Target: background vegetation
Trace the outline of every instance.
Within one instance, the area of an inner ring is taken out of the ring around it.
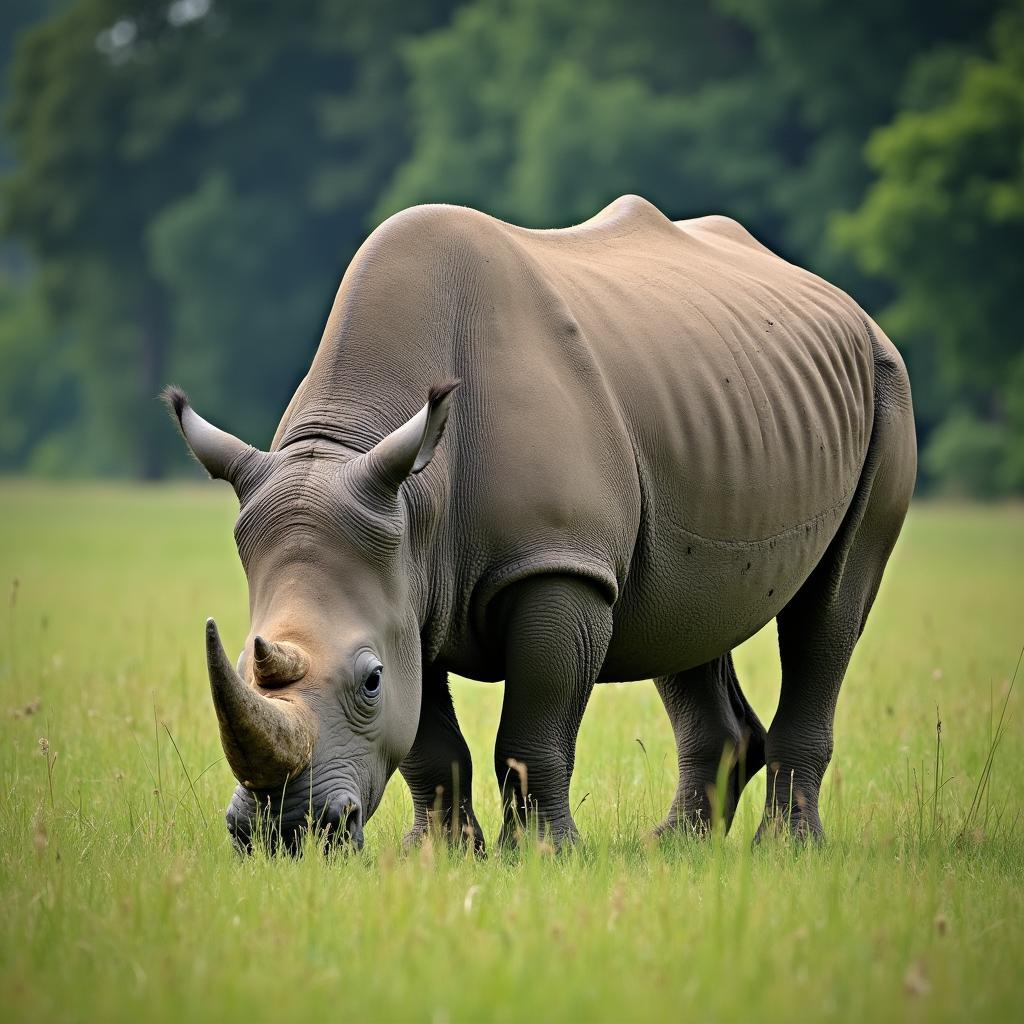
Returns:
[[[821,848],[750,844],[766,792],[763,772],[749,784],[727,840],[650,843],[647,834],[669,807],[675,784],[675,756],[670,726],[651,683],[597,687],[582,725],[572,795],[583,844],[562,858],[532,846],[521,858],[449,856],[441,845],[403,854],[400,840],[412,817],[408,790],[396,777],[368,828],[364,854],[275,862],[235,857],[221,816],[233,787],[207,694],[201,619],[215,613],[233,651],[247,634],[246,586],[229,538],[236,504],[228,486],[1,485],[0,566],[20,583],[5,595],[0,630],[0,999],[10,1022],[349,1021],[371,1022],[698,1021],[1004,1022],[1020,1019],[1024,949],[1024,731],[1016,692],[1000,722],[1020,644],[1024,585],[1014,551],[1024,550],[1024,519],[1014,509],[915,505],[843,689],[821,811],[830,840]],[[492,841],[501,813],[490,764],[503,687],[455,681],[455,701],[477,766],[473,802]],[[773,628],[739,648],[736,661],[743,688],[763,720],[770,720],[780,689]]]
[[[1024,279],[1024,0],[300,0],[2,0],[0,33],[0,475],[157,477],[186,470],[186,457],[154,398],[169,379],[186,385],[204,413],[264,446],[314,351],[337,283],[357,246],[384,216],[417,201],[463,202],[533,227],[577,223],[623,192],[643,193],[673,217],[731,213],[775,250],[841,284],[884,324],[911,364],[927,489],[984,497],[1024,494],[1024,355],[1018,299]],[[434,843],[403,853],[410,797],[397,779],[368,829],[365,853],[276,862],[232,854],[221,814],[233,786],[208,702],[199,624],[214,612],[231,650],[247,632],[245,582],[230,541],[235,504],[229,488],[0,480],[0,631],[0,1003],[12,1021],[384,1020],[389,1021],[653,1020],[1002,1021],[1019,1017],[1024,936],[1024,735],[1011,680],[1021,641],[1023,519],[1018,505],[915,504],[843,690],[822,810],[830,841],[821,848],[750,844],[765,793],[763,774],[747,788],[729,839],[649,841],[676,783],[671,729],[650,684],[598,687],[583,724],[572,796],[583,843],[561,858],[530,845],[520,857],[463,858]],[[503,688],[454,681],[456,704],[477,765],[475,806],[492,840],[500,818],[491,751]],[[777,703],[779,667],[770,628],[737,651],[743,688],[765,722]]]
[[[4,64],[0,268],[0,471],[159,476],[186,463],[153,398],[171,378],[187,386],[202,409],[254,443],[263,444],[312,356],[337,283],[357,245],[384,216],[410,203],[465,202],[522,224],[554,227],[585,219],[622,192],[642,193],[675,218],[724,211],[742,220],[770,247],[846,287],[880,320],[910,361],[927,483],[935,488],[979,495],[1024,493],[1024,360],[1019,303],[1024,277],[1024,7],[1022,0],[688,0],[588,0],[303,0],[9,0],[0,7],[0,63]]]

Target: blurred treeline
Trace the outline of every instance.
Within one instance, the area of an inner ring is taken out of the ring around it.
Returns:
[[[184,459],[153,398],[169,379],[185,385],[204,414],[263,446],[314,351],[338,282],[352,254],[373,227],[396,209],[425,200],[464,203],[529,226],[561,226],[585,219],[622,192],[642,193],[675,218],[723,211],[743,221],[766,245],[843,286],[880,320],[910,363],[923,452],[922,481],[934,489],[988,496],[1024,492],[1024,2],[983,0],[488,0],[5,0],[0,7],[0,62],[4,63],[0,267],[0,471],[160,475]]]

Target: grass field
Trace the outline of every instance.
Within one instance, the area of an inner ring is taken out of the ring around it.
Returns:
[[[576,852],[553,858],[540,850],[478,861],[429,846],[403,855],[400,838],[412,816],[409,796],[397,775],[368,830],[364,854],[284,860],[240,859],[230,849],[222,813],[234,783],[222,758],[206,684],[201,636],[205,616],[216,615],[230,651],[246,633],[245,583],[232,546],[233,498],[225,487],[134,488],[0,484],[0,569],[5,633],[0,660],[0,1010],[5,1021],[147,1020],[317,1021],[778,1020],[1019,1020],[1024,990],[1024,723],[1020,692],[1012,693],[990,776],[984,769],[1024,635],[1024,509],[917,506],[913,511],[844,686],[822,809],[829,840],[821,849],[775,843],[750,850],[764,795],[763,774],[749,786],[728,839],[650,844],[645,837],[670,804],[675,756],[668,723],[650,684],[598,688],[582,728],[572,802],[584,841]],[[489,839],[498,831],[499,803],[489,768],[502,687],[456,682],[456,703],[477,764],[475,804]],[[769,721],[779,690],[774,635],[767,629],[738,651],[739,678],[760,716]],[[943,720],[936,786],[936,712]]]

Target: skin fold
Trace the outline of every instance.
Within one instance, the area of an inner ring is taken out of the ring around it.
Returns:
[[[708,828],[713,812],[711,792],[725,754],[727,793],[717,795],[728,823],[748,778],[767,765],[766,828],[819,837],[818,791],[832,752],[832,723],[841,683],[907,510],[917,468],[910,389],[902,359],[886,336],[846,294],[769,252],[736,223],[720,216],[673,223],[643,199],[627,195],[578,228],[529,231],[456,206],[415,207],[391,218],[369,237],[346,272],[312,366],[285,412],[269,452],[259,452],[201,419],[176,388],[167,397],[191,450],[210,473],[232,483],[241,504],[235,537],[250,589],[251,630],[236,668],[219,655],[215,626],[208,627],[208,660],[224,748],[240,784],[227,814],[237,844],[250,847],[259,817],[270,839],[294,847],[309,824],[358,844],[392,772],[400,770],[414,798],[413,841],[433,825],[482,851],[486,842],[472,808],[473,769],[449,693],[447,673],[507,684],[493,763],[505,810],[499,843],[510,844],[530,825],[561,844],[577,837],[568,802],[578,728],[595,683],[654,679],[678,741],[680,786],[660,830]],[[783,670],[780,708],[766,731],[743,696],[730,651],[775,617]]]

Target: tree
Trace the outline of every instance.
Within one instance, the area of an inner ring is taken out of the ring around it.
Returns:
[[[864,154],[865,141],[874,130],[890,121],[899,109],[907,77],[919,59],[954,46],[966,50],[983,42],[999,0],[863,0],[855,4],[838,4],[831,0],[723,0],[723,6],[755,33],[758,56],[789,115],[787,132],[777,140],[784,171],[763,181],[765,200],[777,208],[784,223],[784,247],[820,273],[853,291],[869,307],[889,295],[889,290],[862,276],[830,230],[834,218],[858,206],[873,176]]]
[[[989,0],[915,0],[909,5],[876,0],[843,9],[829,0],[717,0],[673,5],[647,0],[629,4],[600,0],[582,6],[527,0],[474,0],[448,25],[411,42],[407,49],[417,119],[416,146],[377,207],[378,217],[416,201],[461,201],[528,224],[558,225],[584,218],[622,191],[639,191],[676,217],[722,211],[741,218],[770,246],[857,291],[868,304],[889,293],[863,276],[828,227],[835,212],[856,208],[872,176],[862,152],[868,134],[894,116],[906,73],[918,57],[949,45],[969,46],[984,35],[995,5]]]
[[[1020,255],[1024,250],[1024,6],[999,16],[991,29],[989,53],[922,64],[908,89],[907,108],[871,138],[867,155],[877,177],[860,209],[841,222],[840,236],[870,272],[887,278],[898,296],[882,314],[887,329],[907,347],[912,366],[932,366],[931,388],[918,403],[919,416],[944,425],[924,463],[936,473],[953,478],[959,460],[976,457],[993,466],[988,490],[1024,489],[1020,452],[1024,449],[1024,412],[1014,391],[1024,380],[1019,304],[1024,278]]]
[[[778,168],[770,139],[781,126],[769,83],[750,69],[754,41],[738,22],[719,14],[711,3],[670,5],[651,0],[638,0],[627,7],[614,0],[597,0],[583,6],[532,1],[479,0],[460,11],[451,24],[410,42],[407,48],[416,121],[415,147],[377,206],[377,218],[418,201],[448,201],[469,204],[528,225],[557,226],[585,219],[622,192],[641,192],[672,215],[683,216],[728,206],[771,236],[775,228],[771,211],[758,201],[757,185]]]
[[[79,390],[76,383],[77,371],[68,333],[54,326],[37,288],[6,276],[0,276],[0,401],[0,471],[11,472],[28,467],[35,470],[74,475],[81,471],[73,456],[85,439],[75,435],[74,426],[79,414]]]
[[[232,429],[262,444],[309,361],[339,276],[368,229],[402,206],[431,201],[464,202],[525,225],[558,226],[586,219],[619,194],[639,191],[675,218],[718,212],[737,216],[768,246],[836,282],[882,319],[909,360],[923,445],[945,423],[924,466],[943,475],[974,450],[999,491],[1024,488],[1024,413],[1009,381],[1024,381],[1014,320],[1020,244],[1020,0],[868,0],[844,7],[829,0],[594,0],[582,5],[559,0],[310,1],[301,7],[236,0],[55,0],[52,17],[24,34],[13,60],[9,108],[9,152],[17,159],[0,192],[3,227],[30,248],[39,273],[23,296],[11,271],[0,285],[0,314],[44,346],[53,374],[34,373],[17,330],[0,324],[0,372],[18,376],[7,393],[33,409],[27,434],[0,426],[0,462],[157,474],[178,450],[152,399],[166,379],[177,379]],[[0,29],[26,21],[24,0],[0,14]]]
[[[155,396],[172,372],[194,381],[198,397],[234,399],[234,407],[260,410],[246,426],[266,438],[313,348],[339,273],[363,236],[373,186],[401,158],[404,142],[404,75],[396,54],[397,39],[447,16],[447,2],[410,5],[393,0],[355,10],[340,0],[318,0],[299,15],[290,6],[245,0],[138,0],[127,15],[122,0],[81,0],[24,35],[13,64],[9,125],[18,163],[3,187],[5,229],[28,242],[49,304],[73,327],[84,352],[83,414],[101,439],[89,454],[95,468],[133,467],[146,476],[159,476],[176,445],[156,413]]]

